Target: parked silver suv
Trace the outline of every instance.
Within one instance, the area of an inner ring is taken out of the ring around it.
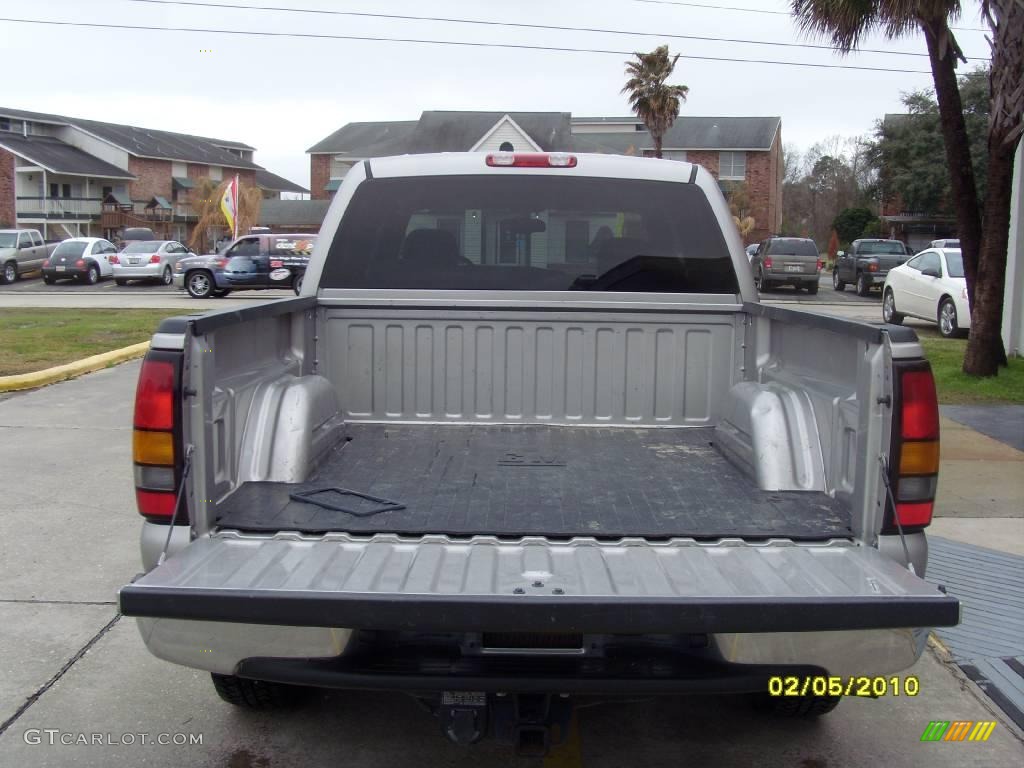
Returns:
[[[817,294],[820,274],[823,266],[817,247],[813,240],[805,238],[781,237],[773,237],[762,241],[750,262],[758,292],[765,292],[780,285],[791,285],[798,289],[803,287],[809,294]]]

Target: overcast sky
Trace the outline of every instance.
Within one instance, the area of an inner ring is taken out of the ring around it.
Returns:
[[[625,55],[477,48],[422,44],[52,26],[0,21],[4,60],[0,105],[243,141],[257,148],[256,162],[307,187],[309,182],[308,147],[349,121],[415,119],[426,109],[569,111],[577,115],[629,114],[621,89]],[[630,35],[518,29],[446,23],[142,3],[125,0],[0,0],[1,17],[117,24],[472,41],[627,51],[652,49],[663,42],[683,55],[796,61],[928,71],[927,57],[862,53],[842,59],[830,51]],[[900,92],[931,86],[930,74],[838,70],[680,59],[674,80],[692,89],[681,115],[781,115],[784,141],[804,148],[827,135],[862,135],[886,112],[900,110]],[[521,0],[514,2],[447,0],[222,0],[235,5],[267,5],[613,29],[791,43],[802,42],[790,16],[628,0]],[[701,4],[785,12],[784,0],[696,0]],[[863,41],[863,48],[925,53],[922,37],[891,42],[878,38]],[[956,32],[968,56],[986,57],[989,48],[981,31]],[[957,26],[981,28],[975,2]]]

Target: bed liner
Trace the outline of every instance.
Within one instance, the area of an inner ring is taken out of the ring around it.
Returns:
[[[576,536],[716,539],[730,537],[807,540],[852,537],[849,509],[841,502],[821,492],[764,492],[712,446],[713,428],[638,428],[573,426],[386,424],[347,424],[345,437],[306,483],[247,482],[219,505],[217,523],[221,528],[258,532],[273,531],[376,533],[571,537]],[[294,494],[336,487],[378,497],[377,501],[327,491],[316,495],[316,500],[354,510],[352,514],[293,499]],[[403,507],[376,513],[382,499]]]

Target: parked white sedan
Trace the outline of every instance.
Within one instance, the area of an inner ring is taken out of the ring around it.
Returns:
[[[900,324],[906,315],[937,323],[940,333],[945,337],[955,336],[970,328],[970,316],[961,250],[948,248],[928,248],[904,264],[890,270],[884,284],[882,309],[884,322]]]

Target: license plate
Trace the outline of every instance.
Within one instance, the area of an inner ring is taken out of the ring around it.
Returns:
[[[66,271],[66,267],[64,266],[57,266],[56,269],[57,272],[62,272]]]
[[[798,273],[803,271],[803,267],[800,265],[785,265],[785,272],[796,272]]]
[[[129,264],[135,265],[141,263],[141,257],[137,257],[139,258],[129,258],[128,260]]]

